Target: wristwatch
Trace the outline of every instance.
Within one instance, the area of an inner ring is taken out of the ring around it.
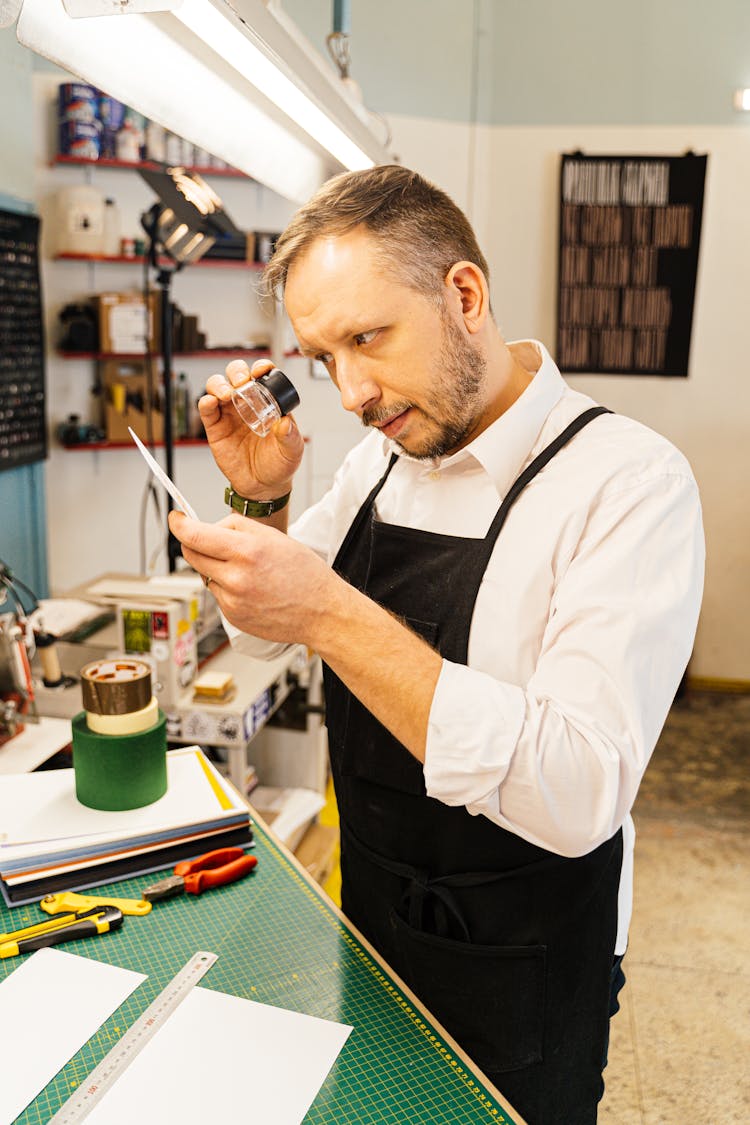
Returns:
[[[231,486],[227,486],[224,495],[224,501],[231,509],[246,517],[259,518],[265,518],[284,508],[290,499],[291,492],[281,497],[267,501],[258,501],[246,498],[235,492]]]

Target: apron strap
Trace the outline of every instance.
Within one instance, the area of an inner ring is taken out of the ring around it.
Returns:
[[[613,412],[602,405],[587,410],[578,416],[548,445],[541,452],[516,479],[506,495],[487,533],[486,542],[492,550],[512,506],[526,486],[573,437],[591,421],[599,415]]]
[[[512,506],[525,487],[573,437],[598,415],[612,413],[607,407],[597,406],[585,411],[571,422],[527,467],[515,480],[502,502],[485,537],[486,552],[488,559]],[[375,501],[399,458],[398,454],[393,452],[383,475],[362,503],[340,547],[333,564],[333,569],[338,572],[351,543],[359,534],[364,523],[368,520]]]
[[[349,549],[351,543],[358,535],[365,521],[369,518],[369,514],[377,496],[383,487],[390,473],[398,459],[398,454],[393,453],[382,477],[376,484],[363,502],[348,531],[340,546],[333,564],[333,568],[338,574],[342,561]]]

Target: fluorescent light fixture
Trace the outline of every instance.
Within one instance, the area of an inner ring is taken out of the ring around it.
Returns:
[[[209,0],[184,0],[174,14],[190,30],[236,70],[239,75],[267,97],[346,168],[352,170],[372,167],[375,162],[347,136],[345,132],[324,112],[242,31],[219,11]]]
[[[67,13],[75,18],[110,14],[127,14],[171,10],[178,6],[181,0],[62,0]]]
[[[185,0],[174,12],[95,16],[70,18],[60,0],[25,0],[17,25],[19,42],[234,166],[294,202],[305,202],[331,174],[352,167],[365,167],[392,160],[342,86],[317,53],[259,0]],[[269,96],[272,88],[285,103],[282,111]],[[273,88],[268,68],[272,63],[277,73]]]
[[[735,110],[744,111],[750,111],[750,88],[746,88],[742,89],[737,89],[734,94],[733,102]]]

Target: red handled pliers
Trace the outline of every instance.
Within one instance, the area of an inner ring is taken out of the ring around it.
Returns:
[[[233,882],[245,876],[257,866],[258,861],[256,856],[246,854],[241,847],[230,847],[209,852],[189,861],[184,861],[177,864],[174,869],[174,874],[151,885],[142,892],[142,897],[148,901],[155,901],[185,892],[196,896],[206,890]]]

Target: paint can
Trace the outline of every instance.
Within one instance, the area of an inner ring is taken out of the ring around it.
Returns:
[[[95,123],[98,119],[98,108],[99,94],[95,87],[82,83],[70,82],[60,84],[58,88],[58,119],[59,123],[68,122],[79,122],[87,124]]]

